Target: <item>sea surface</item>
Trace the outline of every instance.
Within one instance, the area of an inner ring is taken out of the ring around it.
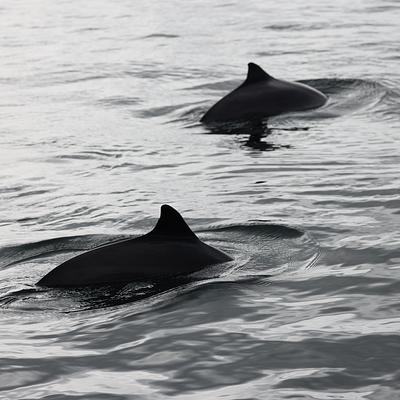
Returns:
[[[222,399],[226,400],[285,399],[354,400],[400,398],[400,3],[395,0],[278,1],[266,0],[201,1],[1,0],[0,11],[0,398],[10,400]],[[202,240],[232,255],[234,262],[195,282],[160,289],[149,283],[133,282],[125,286],[55,291],[36,287],[35,283],[58,264],[84,251],[106,243],[143,234],[153,228],[163,203],[177,208]],[[209,130],[198,121],[210,105],[244,81],[249,61],[257,63],[274,77],[305,82],[324,92],[330,101],[320,110],[283,115],[268,120],[262,135],[251,138],[245,127],[229,135]]]

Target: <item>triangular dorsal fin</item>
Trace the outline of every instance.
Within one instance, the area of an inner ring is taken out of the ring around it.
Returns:
[[[269,74],[264,71],[261,67],[254,63],[250,62],[249,64],[248,62],[248,70],[247,77],[243,85],[251,84],[254,83],[270,79],[272,78]]]
[[[192,231],[183,218],[174,208],[168,205],[162,205],[161,208],[160,217],[156,225],[153,229],[148,235],[155,236],[162,236],[175,237],[183,239],[197,239],[197,237]]]

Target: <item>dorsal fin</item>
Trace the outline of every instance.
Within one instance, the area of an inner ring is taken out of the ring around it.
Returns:
[[[153,229],[149,234],[149,235],[174,237],[178,237],[182,239],[197,239],[197,237],[192,231],[183,218],[174,208],[168,205],[162,205],[161,208],[160,217],[156,225]]]
[[[248,70],[247,77],[243,85],[251,84],[254,83],[270,79],[272,78],[269,74],[264,71],[261,67],[254,63],[250,62],[249,64],[248,62]]]

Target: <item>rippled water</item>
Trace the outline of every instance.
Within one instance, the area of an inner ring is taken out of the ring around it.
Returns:
[[[400,396],[400,232],[400,112],[399,28],[400,6],[396,0],[281,2],[264,1],[202,2],[10,1],[0,3],[1,20],[0,111],[0,397],[7,399],[345,399],[394,399]],[[202,239],[236,257],[233,264],[212,277],[191,284],[159,288],[133,283],[124,287],[81,290],[39,290],[34,283],[57,264],[88,248],[146,232],[154,225],[163,202],[177,207]],[[329,103],[317,111],[280,116],[269,121],[268,136],[252,140],[244,127],[240,134],[216,135],[197,122],[208,107],[243,80],[248,61],[256,62],[277,78],[305,81],[329,95]]]

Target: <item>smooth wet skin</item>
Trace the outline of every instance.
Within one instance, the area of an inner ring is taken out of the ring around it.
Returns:
[[[228,255],[200,241],[177,211],[168,205],[162,205],[161,210],[161,215],[154,229],[149,233],[141,237],[103,246],[75,257],[63,263],[51,271],[40,280],[36,285],[51,287],[74,287],[149,280],[159,280],[172,278],[190,274],[211,265],[233,260]]]
[[[273,78],[260,67],[253,63],[249,63],[247,77],[243,84],[224,97],[208,110],[200,121],[205,123],[239,121],[254,121],[288,112],[301,111],[318,108],[324,105],[328,98],[321,92],[316,89],[304,84],[296,82],[289,82]]]

